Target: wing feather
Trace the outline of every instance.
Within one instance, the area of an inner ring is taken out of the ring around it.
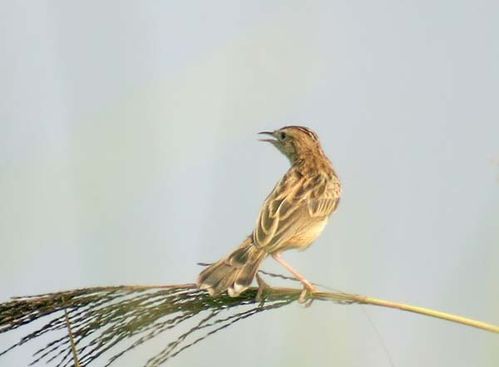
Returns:
[[[299,176],[286,175],[280,183],[275,188],[266,200],[260,213],[253,235],[255,245],[264,249],[269,252],[279,249],[298,233],[316,220],[313,219],[321,220],[329,216],[336,207],[338,199],[334,192],[324,188],[324,185],[329,186],[324,182],[319,183],[317,178],[306,180]],[[315,190],[319,190],[324,193],[320,195],[321,199],[313,199]]]

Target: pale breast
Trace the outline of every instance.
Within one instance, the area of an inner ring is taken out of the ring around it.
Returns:
[[[283,247],[286,249],[296,249],[303,250],[309,247],[320,235],[323,231],[327,223],[328,219],[326,218],[321,221],[319,221],[310,224],[305,228],[301,230],[288,241],[286,243]]]

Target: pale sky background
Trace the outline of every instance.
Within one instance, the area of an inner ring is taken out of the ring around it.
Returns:
[[[230,250],[251,231],[262,201],[287,168],[287,161],[276,150],[257,141],[256,132],[293,124],[304,124],[317,131],[342,180],[345,191],[339,208],[320,240],[305,253],[288,253],[284,257],[311,280],[342,290],[431,307],[499,324],[499,1],[390,0],[370,1],[62,1],[0,2],[0,298],[98,285],[181,283],[194,281],[200,269],[195,263],[213,261]],[[247,319],[172,359],[168,366],[313,366],[391,366],[379,338],[360,307],[317,303],[307,310],[297,304]],[[442,366],[499,366],[499,337],[482,331],[392,310],[366,307],[397,367]],[[0,359],[0,366],[23,366],[37,345],[32,344]],[[120,366],[141,366],[151,353],[147,348],[123,361]],[[16,340],[14,334],[0,337],[0,348]],[[158,338],[157,345],[168,344],[167,336]],[[270,260],[264,268],[280,271]]]

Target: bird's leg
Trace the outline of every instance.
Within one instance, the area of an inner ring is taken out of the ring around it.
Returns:
[[[263,304],[265,300],[265,293],[264,295],[265,290],[271,288],[263,279],[257,272],[256,276],[256,280],[258,285],[258,289],[256,297],[256,300]]]
[[[285,268],[298,280],[303,284],[304,288],[299,298],[299,303],[305,303],[307,297],[307,293],[312,293],[316,291],[316,288],[301,274],[297,271],[283,259],[280,253],[272,254],[272,257]],[[311,303],[306,305],[309,306]]]
[[[285,261],[279,253],[275,253],[277,254],[272,254],[272,257],[285,268],[298,280],[302,283],[304,287],[311,291],[315,291],[316,290],[314,286],[301,274]]]

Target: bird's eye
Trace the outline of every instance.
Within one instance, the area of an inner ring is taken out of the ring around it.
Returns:
[[[279,136],[280,140],[285,140],[287,138],[287,134],[284,132],[280,132]]]

